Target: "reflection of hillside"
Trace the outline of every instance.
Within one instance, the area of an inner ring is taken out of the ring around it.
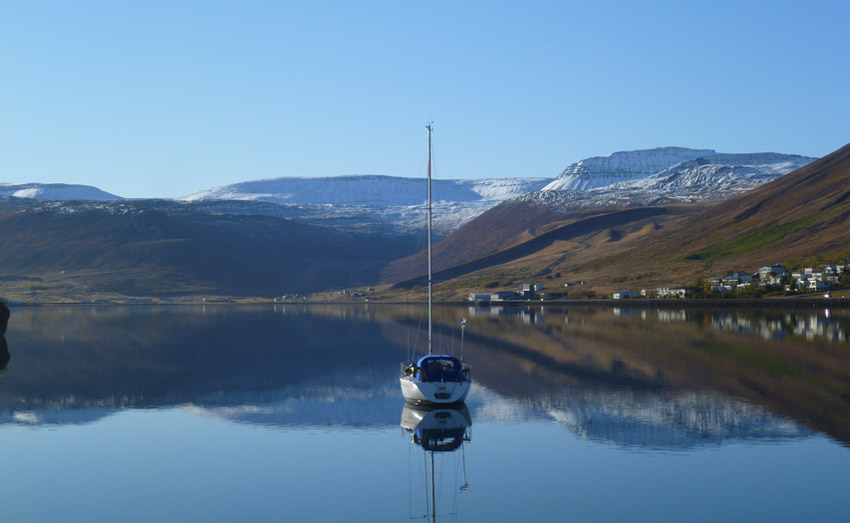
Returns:
[[[396,423],[400,397],[396,376],[409,348],[422,347],[424,306],[293,306],[257,307],[220,306],[45,308],[20,312],[8,337],[14,362],[0,380],[0,424],[80,423],[97,420],[121,408],[180,406],[233,421],[274,426],[388,426]],[[769,340],[756,330],[717,328],[731,320],[720,313],[689,310],[683,319],[660,318],[650,309],[635,314],[607,309],[506,308],[496,315],[470,313],[468,308],[437,307],[435,343],[447,352],[459,350],[458,318],[469,316],[463,356],[472,364],[476,386],[469,403],[487,419],[508,415],[514,420],[538,415],[559,420],[577,434],[622,444],[671,448],[712,444],[731,439],[769,439],[793,437],[807,433],[783,419],[850,441],[849,345],[822,341],[814,344],[792,335]],[[759,325],[778,321],[772,315],[751,313],[733,321]],[[832,315],[826,325],[847,332],[847,316]]]
[[[743,333],[712,329],[713,320],[729,312],[688,311],[684,318],[659,315],[654,311],[615,315],[611,309],[537,309],[534,322],[526,321],[530,311],[517,307],[512,318],[509,312],[474,317],[467,326],[465,356],[472,364],[476,382],[502,395],[539,404],[551,402],[558,411],[558,403],[581,394],[598,394],[596,415],[580,406],[568,406],[567,411],[582,413],[576,427],[591,419],[603,419],[607,411],[634,412],[634,428],[639,429],[647,415],[639,411],[655,397],[669,403],[678,395],[691,392],[709,393],[729,397],[740,397],[777,415],[826,433],[846,443],[850,441],[850,371],[848,345],[841,343],[808,343],[800,338],[766,339],[759,332]],[[715,434],[733,434],[741,424],[737,417],[718,417],[715,413],[730,412],[729,407],[714,406],[702,413],[682,407],[682,416],[729,421],[728,430],[712,429]],[[787,432],[782,422],[757,420],[765,416],[761,409],[753,409],[751,428],[757,435],[760,425],[778,423],[778,435]],[[466,308],[437,314],[446,329],[453,316],[470,313]],[[645,395],[626,407],[615,409],[609,404],[629,395]],[[830,321],[846,332],[847,316],[832,317]],[[772,313],[750,313],[760,321],[771,322]],[[388,336],[399,341],[401,332],[387,332]]]
[[[215,406],[236,402],[240,396],[265,397],[270,401],[303,396],[305,390],[326,390],[342,387],[360,394],[385,395],[393,381],[403,349],[395,353],[373,323],[308,314],[286,314],[269,308],[215,307],[133,308],[47,308],[20,314],[14,335],[15,367],[0,380],[0,413],[54,409],[143,407],[200,403]]]

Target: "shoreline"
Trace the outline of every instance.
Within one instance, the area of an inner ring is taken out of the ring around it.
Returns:
[[[850,308],[850,298],[844,297],[835,298],[803,298],[729,299],[635,299],[615,300],[611,299],[589,300],[537,300],[492,302],[479,304],[466,301],[434,301],[435,305],[463,306],[483,308],[496,307],[529,307],[533,306],[548,307],[589,307],[651,309],[656,308],[679,309],[688,308],[739,309],[807,309],[826,308],[841,309]],[[123,302],[85,303],[42,302],[38,303],[8,303],[9,308],[23,308],[47,306],[226,306],[261,305],[324,305],[357,306],[412,305],[426,305],[425,301],[301,301],[279,302],[265,300],[224,302],[193,302],[173,303],[161,302],[139,303]]]

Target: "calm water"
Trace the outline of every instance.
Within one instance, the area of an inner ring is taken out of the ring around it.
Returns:
[[[48,307],[14,310],[0,360],[10,359],[0,378],[0,490],[3,494],[0,517],[5,521],[383,521],[430,520],[433,509],[439,521],[848,521],[850,515],[850,316],[846,311],[756,312],[530,308],[498,309],[437,308],[435,340],[447,352],[460,353],[473,366],[474,384],[465,409],[430,412],[404,408],[397,380],[400,363],[424,344],[422,307],[177,306],[173,307]],[[469,318],[463,338],[456,320]]]

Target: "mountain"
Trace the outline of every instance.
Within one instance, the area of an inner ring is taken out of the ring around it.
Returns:
[[[68,184],[50,184],[34,183],[16,184],[0,183],[0,196],[9,196],[21,198],[28,198],[53,201],[66,200],[84,200],[97,201],[122,199],[121,197],[88,185]]]
[[[283,177],[274,179],[251,181],[217,187],[186,196],[181,200],[192,201],[213,199],[226,200],[255,200],[278,203],[299,204],[401,206],[422,205],[426,199],[426,179],[375,175],[351,175],[328,177]],[[539,190],[552,180],[544,178],[515,178],[509,179],[451,180],[432,180],[433,200],[457,202],[502,201],[532,191]]]
[[[392,231],[421,230],[425,221],[426,180],[422,178],[410,178],[375,175],[352,175],[319,178],[301,177],[290,177],[244,182],[205,190],[182,198],[184,202],[243,201],[262,202],[281,205],[276,212],[298,213],[313,223],[352,223],[352,216],[358,227],[381,228]],[[432,180],[432,194],[434,202],[434,232],[442,237],[502,201],[532,191],[539,190],[550,182],[552,178],[515,178],[509,179],[455,180]]]
[[[692,210],[677,204],[722,200],[747,191],[810,163],[815,158],[775,153],[726,154],[712,151],[669,147],[649,150],[614,153],[608,157],[587,159],[572,165],[556,180],[543,189],[513,198],[489,209],[460,227],[434,247],[434,267],[438,270],[465,263],[529,241],[571,222],[578,222],[601,213],[616,213],[603,220],[593,220],[589,223],[606,224],[610,228],[636,222],[632,219],[647,213],[617,213],[623,210],[641,207],[664,209],[651,212],[653,227]],[[424,270],[424,254],[420,253],[409,258],[393,262],[382,273],[387,282],[412,278]],[[560,238],[566,231],[585,230],[587,223],[578,228],[572,227],[553,234]],[[572,186],[584,189],[552,189],[558,186]],[[482,260],[468,267],[478,267],[490,261]],[[529,245],[516,251],[529,254]],[[604,186],[597,186],[614,180],[621,180]],[[493,261],[505,258],[498,255]],[[536,244],[548,242],[535,240]]]
[[[551,286],[562,289],[565,282],[581,280],[589,282],[577,292],[587,296],[629,288],[636,289],[688,284],[698,278],[710,278],[734,270],[754,270],[761,265],[841,252],[850,249],[850,228],[847,223],[850,205],[850,145],[830,155],[740,195],[718,203],[679,204],[676,199],[649,199],[641,214],[635,201],[624,205],[611,204],[588,207],[563,204],[563,195],[570,195],[572,203],[591,191],[542,191],[504,202],[459,229],[435,247],[437,253],[463,252],[467,255],[447,254],[436,258],[437,279],[451,279],[454,292],[440,295],[443,299],[460,298],[464,289],[492,282],[509,288],[530,279],[548,277]],[[419,255],[391,263],[382,273],[388,281],[414,278],[423,272]],[[699,161],[655,179],[675,180],[682,176],[697,176],[714,164]],[[752,183],[768,174],[750,172]]]
[[[715,151],[710,149],[700,150],[677,147],[662,147],[653,149],[621,152],[616,152],[604,157],[593,157],[582,160],[569,166],[552,182],[546,186],[543,190],[585,190],[606,186],[623,181],[643,178],[675,165],[701,156],[715,154]]]
[[[285,178],[247,182],[205,191],[179,200],[124,200],[89,186],[29,184],[0,186],[10,196],[0,196],[0,292],[4,281],[33,281],[33,295],[110,294],[166,296],[193,293],[261,296],[332,289],[358,284],[407,281],[424,273],[424,253],[405,258],[420,244],[424,218],[425,180],[384,176],[344,176],[328,178]],[[591,158],[569,167],[557,181],[583,189],[555,190],[548,179],[438,180],[434,182],[436,239],[434,267],[446,280],[506,265],[525,274],[517,282],[570,268],[572,276],[597,277],[586,268],[606,265],[595,258],[609,256],[618,261],[624,250],[638,244],[642,256],[652,251],[640,243],[649,239],[673,252],[679,248],[665,236],[690,216],[703,211],[695,203],[723,199],[762,184],[809,162],[811,158],[773,153],[728,154],[679,147],[617,153],[604,158]],[[787,209],[801,191],[795,187],[783,200],[769,204],[775,210]],[[698,250],[683,256],[711,265],[718,256]],[[609,274],[598,279],[601,289],[627,279]],[[672,279],[672,274],[645,269],[644,274],[657,274],[657,280]],[[706,214],[698,226],[703,228],[715,218]],[[679,243],[684,244],[698,236],[689,231]],[[837,245],[822,234],[823,246]],[[811,244],[817,236],[812,235],[802,244]],[[815,251],[800,247],[799,253]],[[594,185],[620,180],[602,187]]]
[[[174,202],[136,200],[104,202],[32,202],[25,205],[13,197],[9,205],[0,197],[0,282],[34,282],[23,289],[10,289],[17,293],[58,298],[95,294],[141,296],[173,296],[199,294],[270,297],[286,293],[298,293],[337,288],[374,281],[380,268],[401,252],[412,252],[415,238],[407,236],[354,232],[299,223],[294,220],[254,214],[218,214],[185,208]]]
[[[646,257],[661,258],[663,252],[684,255],[686,260],[701,261],[709,265],[717,262],[724,266],[753,263],[757,260],[767,262],[804,258],[850,248],[850,227],[847,222],[850,215],[850,143],[831,154],[754,190],[711,206],[680,224],[651,249],[645,252]]]
[[[753,153],[737,154],[715,153],[695,157],[649,173],[653,169],[683,155],[682,149],[672,147],[678,153],[670,156],[650,156],[651,162],[644,155],[649,151],[638,151],[615,153],[623,164],[632,165],[632,169],[624,169],[615,176],[609,165],[603,172],[585,169],[577,174],[563,175],[540,191],[526,196],[541,204],[590,208],[617,205],[623,206],[658,204],[662,199],[668,201],[714,201],[721,200],[754,188],[766,182],[791,172],[812,162],[815,158],[779,153]],[[671,148],[650,150],[654,152],[667,151]],[[594,185],[618,180],[605,185]]]

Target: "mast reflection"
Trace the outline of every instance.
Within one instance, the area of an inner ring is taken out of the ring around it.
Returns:
[[[400,425],[411,435],[412,443],[422,448],[425,452],[429,459],[426,470],[429,476],[429,482],[426,498],[428,510],[426,516],[431,521],[436,521],[436,501],[437,497],[435,475],[435,453],[450,454],[460,449],[463,468],[463,482],[458,490],[463,491],[470,490],[467,479],[465,457],[463,450],[464,443],[471,441],[471,429],[472,421],[470,413],[465,404],[449,407],[427,407],[405,404],[402,413]]]

